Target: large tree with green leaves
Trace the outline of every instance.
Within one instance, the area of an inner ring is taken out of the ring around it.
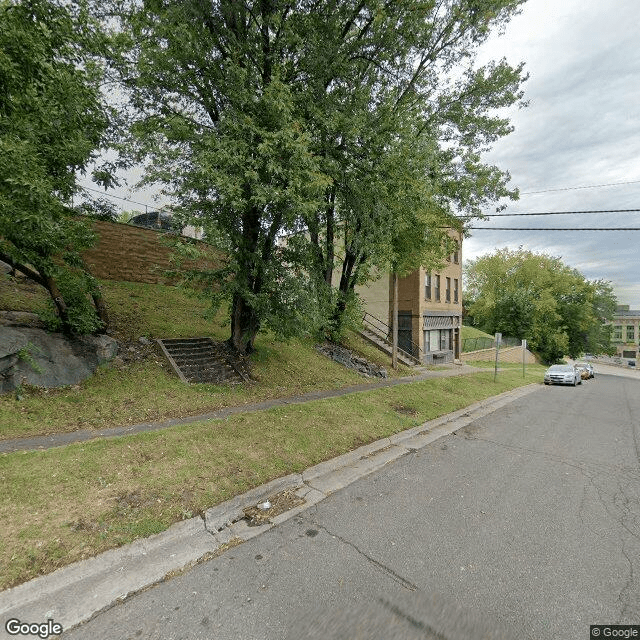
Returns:
[[[477,70],[471,64],[475,50],[493,28],[500,28],[518,9],[524,0],[446,0],[436,3],[431,0],[143,0],[113,0],[106,10],[122,19],[112,60],[131,99],[134,159],[149,159],[147,180],[162,182],[190,221],[204,228],[208,240],[223,248],[227,259],[218,271],[202,275],[217,282],[216,301],[226,298],[231,308],[231,343],[241,352],[251,351],[256,333],[262,325],[284,332],[301,327],[302,309],[311,307],[307,291],[325,302],[338,326],[356,284],[366,280],[373,269],[420,263],[448,252],[446,226],[451,224],[453,209],[478,214],[482,205],[506,194],[507,174],[481,164],[479,151],[510,130],[508,122],[495,116],[494,111],[519,100],[522,71],[503,62]],[[340,266],[339,296],[332,296],[332,272]],[[415,231],[412,244],[406,241],[407,228]],[[284,246],[277,240],[286,234],[290,240]]]
[[[478,217],[485,206],[501,197],[516,195],[507,189],[508,173],[481,162],[480,152],[511,131],[508,120],[498,116],[498,110],[521,100],[522,66],[511,67],[504,61],[474,68],[475,52],[492,30],[500,29],[519,10],[520,1],[481,2],[458,0],[435,2],[400,1],[324,3],[307,20],[312,26],[306,44],[313,54],[306,59],[308,84],[301,107],[314,135],[314,152],[323,160],[323,169],[331,178],[321,205],[306,220],[315,276],[330,291],[331,284],[337,285],[333,318],[339,329],[340,317],[357,284],[366,281],[374,270],[405,272],[418,266],[433,267],[452,251],[446,226],[458,227],[454,212]]]
[[[575,358],[585,351],[599,353],[609,351],[610,337],[607,324],[612,318],[616,302],[610,283],[601,280],[589,281],[579,272],[564,264],[560,258],[539,254],[521,248],[517,250],[504,249],[469,262],[465,267],[465,296],[468,301],[468,311],[475,325],[490,333],[500,332],[506,335],[528,340],[531,349],[539,353],[545,362],[554,362],[567,355]]]
[[[89,333],[105,327],[106,312],[97,284],[83,265],[80,252],[94,242],[93,233],[85,223],[72,215],[71,198],[77,190],[76,173],[86,169],[102,144],[109,122],[100,91],[101,72],[91,62],[90,45],[95,44],[96,33],[80,2],[68,3],[49,0],[0,0],[0,258],[46,288],[50,295],[57,316],[55,323],[68,333]]]

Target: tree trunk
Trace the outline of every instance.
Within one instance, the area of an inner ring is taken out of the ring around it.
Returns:
[[[100,290],[96,288],[96,290],[92,291],[92,299],[98,315],[103,325],[100,331],[102,334],[106,331],[109,326],[109,320],[108,311],[104,299]]]
[[[255,349],[254,344],[255,338],[260,328],[260,320],[255,312],[239,293],[235,293],[233,298],[231,314],[231,336],[228,342],[238,353],[245,355],[252,353]]]
[[[55,305],[62,324],[62,332],[67,335],[71,335],[73,333],[69,319],[68,308],[60,291],[54,279],[50,276],[45,274],[43,278],[46,287]]]

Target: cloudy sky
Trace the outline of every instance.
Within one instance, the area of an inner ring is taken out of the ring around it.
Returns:
[[[505,213],[640,209],[640,1],[631,0],[528,0],[521,14],[513,19],[502,36],[492,38],[482,52],[483,60],[504,57],[513,65],[523,60],[531,76],[525,86],[529,108],[514,111],[512,116],[515,132],[498,143],[486,159],[511,172],[512,184],[520,188],[521,200],[510,204]],[[504,247],[524,248],[557,256],[590,279],[604,279],[611,282],[620,303],[640,309],[640,231],[476,231],[464,246],[464,257],[468,260]],[[487,227],[583,228],[588,227],[640,227],[640,212],[513,217],[498,217],[473,225]],[[613,183],[617,186],[578,188]]]

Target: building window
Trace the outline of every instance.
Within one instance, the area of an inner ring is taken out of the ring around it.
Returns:
[[[431,273],[426,273],[425,276],[425,299],[430,301],[431,297]]]
[[[424,350],[426,353],[431,352],[448,351],[452,349],[453,338],[453,333],[451,329],[433,329],[429,330],[424,330]]]
[[[449,303],[451,302],[451,279],[450,277],[446,277],[446,302]]]
[[[621,342],[622,340],[622,326],[620,325],[614,325],[613,330],[613,334],[612,338],[614,341]]]
[[[458,303],[459,301],[459,281],[458,279],[454,279],[454,303]]]
[[[632,325],[627,325],[626,330],[626,338],[627,342],[633,342],[635,337],[634,326]]]
[[[435,276],[435,280],[434,285],[435,289],[434,294],[435,292],[435,300],[439,302],[440,300],[440,276],[441,275],[437,274]]]
[[[456,250],[453,254],[453,261],[455,264],[459,264],[459,250]]]

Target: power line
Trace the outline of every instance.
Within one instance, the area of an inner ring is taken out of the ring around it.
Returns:
[[[144,206],[146,210],[160,211],[162,210],[157,208],[149,205],[148,204],[135,201],[119,196],[114,195],[103,192],[99,190],[88,187],[82,187],[82,189],[96,193],[106,197],[111,198],[117,199],[129,203]]]
[[[615,210],[596,210],[574,211],[550,212],[515,213],[505,213],[487,214],[487,217],[514,216],[534,216],[557,215],[591,214],[614,213],[640,212],[640,209],[621,209]]]
[[[640,209],[621,209],[615,210],[596,210],[574,211],[568,211],[554,212],[550,211],[546,212],[529,212],[507,213],[483,214],[483,217],[487,218],[513,216],[537,216],[560,215],[591,214],[615,213],[640,212]],[[459,218],[463,220],[472,218],[468,216]]]
[[[606,183],[602,184],[592,185],[573,187],[567,187],[548,189],[536,191],[526,192],[521,193],[520,195],[528,195],[545,193],[562,191],[575,190],[587,189],[623,185],[640,183],[640,180],[634,180],[632,181],[628,181],[613,183]]]
[[[494,231],[498,230],[505,231],[640,231],[640,227],[636,228],[515,228],[493,227],[467,227],[467,229],[474,230],[489,230]]]

